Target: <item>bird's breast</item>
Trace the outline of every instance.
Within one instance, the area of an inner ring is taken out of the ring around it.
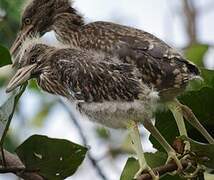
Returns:
[[[150,107],[142,101],[138,100],[134,100],[136,101],[128,102],[119,102],[115,101],[109,102],[108,101],[100,103],[95,102],[93,103],[80,103],[78,106],[79,112],[83,113],[89,117],[89,119],[93,121],[108,127],[115,128],[125,128],[128,121],[130,120],[141,121],[145,118],[151,118],[152,110],[152,108]]]

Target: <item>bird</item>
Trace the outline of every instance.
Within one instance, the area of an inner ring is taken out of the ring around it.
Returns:
[[[42,35],[50,30],[54,30],[59,41],[71,47],[77,47],[81,49],[101,52],[107,56],[114,56],[122,62],[132,65],[135,65],[138,70],[138,77],[152,90],[156,90],[160,96],[160,101],[170,109],[174,116],[179,129],[180,135],[188,136],[185,126],[183,116],[188,120],[187,114],[191,112],[187,106],[180,104],[176,97],[184,91],[190,80],[194,79],[200,76],[200,71],[195,65],[187,60],[174,49],[158,38],[148,32],[130,27],[110,22],[99,21],[86,24],[82,16],[77,10],[72,7],[74,1],[66,0],[45,0],[41,1],[37,0],[32,0],[27,4],[23,11],[20,31],[11,49],[11,53],[16,55],[19,49],[20,45],[26,37],[36,34]],[[191,116],[194,117],[190,123],[199,130],[210,143],[214,144],[214,140],[202,125],[197,120],[195,116]],[[19,62],[15,59],[14,66],[20,67]],[[190,149],[187,142],[187,150]],[[186,113],[181,113],[186,110]]]
[[[141,144],[137,123],[142,122],[146,129],[161,143],[168,154],[177,164],[179,168],[183,168],[178,158],[177,158],[175,150],[171,147],[152,123],[153,113],[156,109],[159,98],[158,92],[146,85],[139,76],[139,69],[134,65],[122,62],[120,59],[114,56],[107,56],[95,51],[89,51],[76,48],[72,48],[65,45],[49,46],[37,38],[27,38],[22,44],[19,54],[19,66],[16,73],[9,83],[6,90],[8,93],[32,78],[36,79],[39,86],[43,90],[49,93],[65,97],[75,104],[77,108],[80,112],[85,114],[94,121],[115,129],[122,128],[128,128],[132,139],[132,143],[134,146],[139,159],[140,168],[134,177],[136,178],[144,171],[148,171],[154,180],[159,179],[158,175],[156,175],[148,165],[145,160]]]

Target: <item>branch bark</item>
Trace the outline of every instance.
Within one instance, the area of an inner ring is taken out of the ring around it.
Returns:
[[[4,149],[4,154],[7,167],[4,168],[3,165],[2,161],[0,161],[1,169],[0,167],[0,172],[3,173],[13,173],[17,175],[17,176],[26,180],[44,180],[44,178],[39,175],[39,174],[35,172],[29,171],[26,170],[25,167],[19,158],[15,155],[5,150]],[[2,160],[2,155],[0,152],[0,157]]]
[[[153,169],[153,171],[158,173],[160,177],[161,176],[164,175],[164,174],[172,172],[177,170],[177,165],[173,162],[171,162],[167,164]],[[152,178],[150,174],[146,173],[142,174],[138,179],[139,180],[152,180]],[[190,162],[192,165],[192,162],[187,160],[181,160],[181,164],[182,162],[183,169],[187,168],[187,167],[189,164]]]

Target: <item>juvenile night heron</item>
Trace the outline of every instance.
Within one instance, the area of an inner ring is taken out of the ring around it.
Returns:
[[[134,65],[124,63],[116,57],[106,56],[93,51],[88,51],[75,48],[63,48],[63,44],[60,48],[48,46],[37,39],[29,39],[22,46],[20,54],[19,68],[17,72],[10,82],[7,88],[8,93],[31,78],[36,78],[39,85],[43,90],[53,94],[60,95],[66,97],[77,105],[78,109],[86,114],[93,120],[112,128],[129,128],[133,144],[139,159],[140,169],[136,177],[144,170],[148,171],[154,179],[159,179],[147,164],[143,153],[139,134],[137,126],[137,122],[142,122],[146,129],[161,143],[171,159],[175,161],[180,169],[182,168],[174,150],[167,142],[153,125],[151,121],[154,112],[159,99],[158,92],[144,83],[139,75],[139,69]]]
[[[74,8],[71,7],[73,1],[65,0],[32,0],[27,5],[23,13],[20,31],[14,44],[10,51],[15,55],[17,53],[20,45],[27,36],[34,34],[38,34],[42,35],[46,32],[51,30],[55,31],[58,39],[62,42],[72,47],[77,47],[81,49],[91,50],[103,53],[104,56],[114,56],[122,62],[137,66],[138,71],[137,76],[148,88],[159,92],[160,100],[166,104],[172,112],[176,120],[181,135],[187,135],[186,129],[183,120],[183,110],[188,111],[184,115],[191,113],[187,107],[182,105],[174,98],[182,92],[183,92],[190,79],[193,79],[199,75],[199,71],[196,66],[185,59],[172,48],[156,37],[144,31],[125,26],[107,22],[94,22],[89,24],[85,24],[83,19]],[[213,139],[209,134],[197,120],[194,115],[190,123],[199,130],[210,143],[214,143]],[[18,61],[13,64],[18,64]],[[185,118],[189,121],[188,117]]]

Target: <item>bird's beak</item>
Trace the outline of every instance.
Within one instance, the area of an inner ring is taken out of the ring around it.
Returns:
[[[34,65],[30,65],[22,68],[17,71],[17,72],[14,76],[10,81],[6,89],[7,94],[8,93],[12,91],[16,88],[24,83],[31,78],[32,69],[33,71],[36,68],[37,64],[32,64]]]
[[[10,49],[10,53],[13,55],[15,55],[19,47],[29,34],[31,34],[33,27],[33,25],[30,25],[20,31],[17,36],[17,37],[14,42]],[[14,62],[13,66],[17,65],[16,64],[16,62]]]

